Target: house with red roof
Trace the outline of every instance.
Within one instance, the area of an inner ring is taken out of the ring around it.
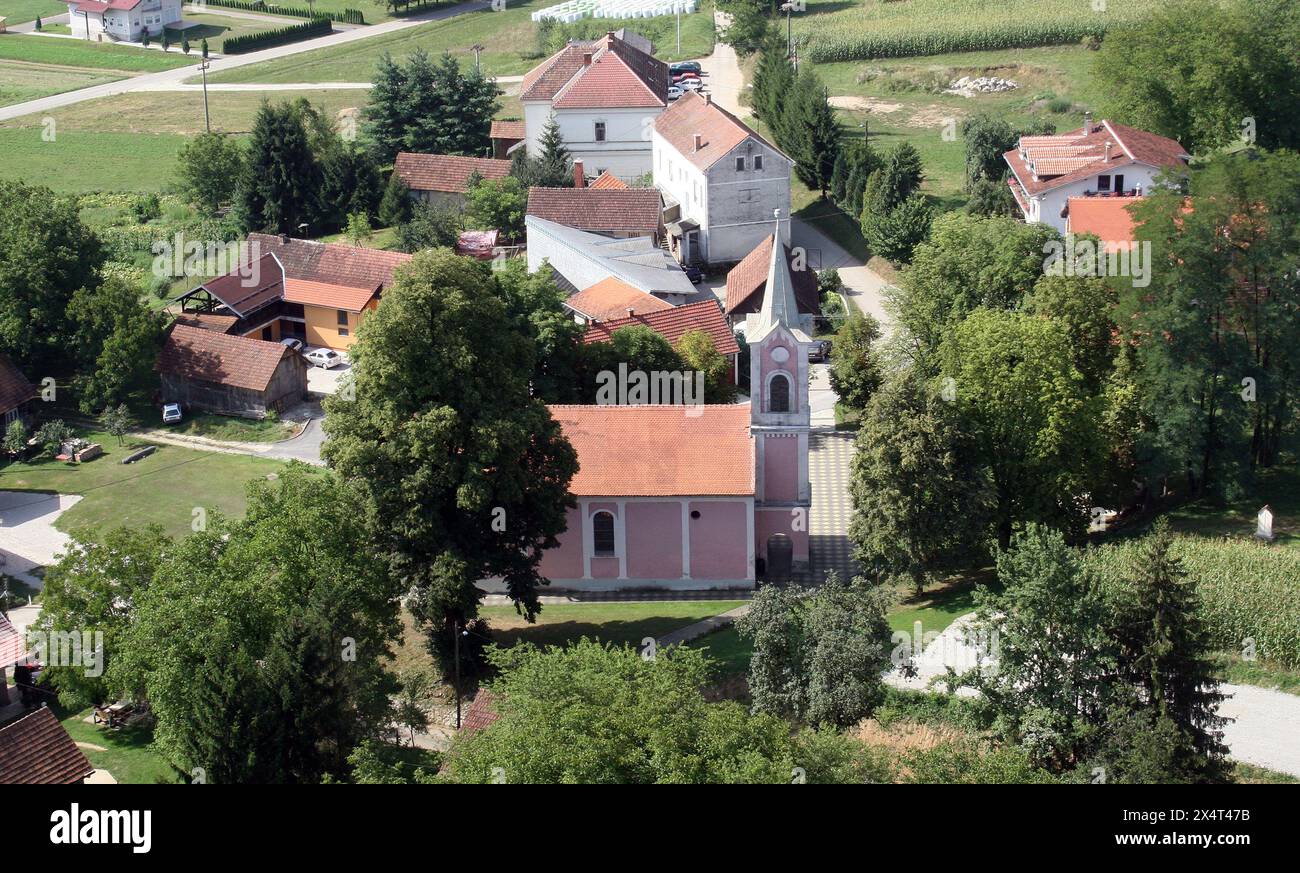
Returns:
[[[529,191],[526,215],[585,231],[612,237],[650,237],[657,242],[661,239],[663,230],[661,196],[656,188],[598,188],[577,185],[571,188],[531,187]],[[575,168],[580,166],[580,162],[575,162]]]
[[[38,396],[38,392],[32,384],[7,356],[0,354],[0,418],[0,427],[6,428],[15,420],[29,421],[31,404]]]
[[[363,317],[377,306],[385,288],[392,285],[395,269],[410,259],[412,255],[347,245],[296,239],[283,235],[250,233],[241,263],[229,273],[207,281],[178,298],[182,311],[180,318],[188,325],[273,342],[294,337],[309,345],[343,351],[352,345]]]
[[[413,199],[456,208],[463,206],[470,182],[475,176],[488,180],[502,179],[509,175],[511,161],[492,158],[477,158],[460,156],[399,152],[395,161],[394,172],[407,186]]]
[[[1067,215],[1066,232],[1075,235],[1089,234],[1101,240],[1103,253],[1108,254],[1132,247],[1135,243],[1135,223],[1130,207],[1140,201],[1140,197],[1070,197],[1067,204]]]
[[[523,105],[526,149],[535,156],[540,151],[540,139],[549,120],[554,117],[568,152],[598,175],[607,172],[628,180],[651,172],[651,147],[644,130],[666,109],[669,83],[668,65],[612,32],[594,42],[572,41],[524,76],[520,96]]]
[[[628,314],[618,317],[595,321],[589,324],[583,338],[584,343],[612,342],[614,332],[623,328],[637,326],[647,327],[664,337],[674,348],[683,335],[691,331],[702,331],[710,337],[716,350],[728,360],[732,367],[733,382],[738,381],[739,345],[716,300],[710,299],[684,305]]]
[[[1062,134],[1046,136],[1021,136],[1016,148],[1002,155],[1011,170],[1007,182],[1026,222],[1048,224],[1062,232],[1067,231],[1070,199],[1075,198],[1130,198],[1143,196],[1150,191],[1157,178],[1186,165],[1190,156],[1180,144],[1171,139],[1106,120],[1094,123],[1089,113],[1082,128]]]
[[[610,276],[570,296],[563,302],[563,306],[574,315],[578,324],[589,324],[673,309],[672,304],[641,290],[614,276]]]
[[[744,328],[748,317],[759,312],[766,287],[775,235],[770,233],[738,264],[728,272],[724,307],[727,320],[733,328]],[[786,245],[784,252],[791,273],[799,315],[799,326],[812,333],[813,319],[820,311],[817,275],[808,265],[805,258],[797,258],[794,252]]]
[[[75,0],[67,3],[71,36],[95,40],[103,36],[115,40],[138,42],[146,32],[153,36],[160,35],[164,27],[174,27],[182,21],[182,0]]]
[[[489,136],[493,149],[493,157],[497,159],[508,160],[515,149],[526,137],[525,123],[520,120],[493,120],[490,125]]]
[[[80,784],[95,772],[85,755],[48,707],[43,706],[0,728],[0,784],[6,785],[57,784],[61,785]]]
[[[156,365],[161,384],[162,403],[178,403],[185,407],[221,414],[260,419],[273,411],[282,411],[307,397],[307,363],[303,356],[280,343],[233,335],[177,323],[172,326],[159,353]]]
[[[788,232],[791,197],[790,180],[793,160],[729,112],[713,103],[710,97],[689,91],[656,119],[651,138],[654,184],[664,196],[664,218],[673,253],[681,263],[736,264],[772,233],[772,212],[779,209]]]
[[[788,260],[775,254],[784,249],[784,238],[769,262],[763,299],[749,333],[751,402],[710,405],[665,401],[638,404],[630,391],[608,404],[553,406],[549,409],[578,455],[579,469],[569,486],[575,502],[557,546],[544,552],[539,569],[555,589],[592,591],[752,589],[760,578],[785,579],[808,565],[810,512],[808,362],[809,336],[797,326],[798,310]],[[709,301],[633,318],[646,324],[712,306],[719,342],[725,338],[738,350],[715,302]],[[587,338],[606,335],[621,324],[615,320],[590,327]],[[485,580],[479,584],[487,590],[501,590],[501,580]],[[668,374],[641,374],[644,378],[663,381]]]

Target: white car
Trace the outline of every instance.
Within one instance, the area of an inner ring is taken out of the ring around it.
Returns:
[[[684,92],[682,88],[675,85],[669,85],[667,93],[667,97],[668,101],[674,101],[680,98]]]
[[[316,366],[328,369],[341,365],[344,362],[342,356],[336,351],[326,348],[319,348],[305,353],[305,358],[311,363]]]
[[[180,405],[176,403],[169,403],[163,405],[162,412],[162,419],[165,424],[170,424],[179,422],[183,419],[183,414]]]
[[[686,91],[700,91],[703,87],[703,81],[697,78],[685,78],[676,83],[676,87]]]

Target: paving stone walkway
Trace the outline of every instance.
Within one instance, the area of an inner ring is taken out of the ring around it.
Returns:
[[[814,582],[823,582],[827,571],[836,570],[845,581],[861,571],[852,557],[852,546],[848,532],[853,510],[849,487],[855,436],[854,432],[826,430],[812,433],[810,440],[809,470],[812,495],[810,527],[811,575]]]

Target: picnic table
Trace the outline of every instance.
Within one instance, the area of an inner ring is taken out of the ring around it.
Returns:
[[[105,707],[96,707],[93,718],[94,723],[105,724],[112,729],[124,726],[127,718],[135,709],[134,704],[123,700]]]

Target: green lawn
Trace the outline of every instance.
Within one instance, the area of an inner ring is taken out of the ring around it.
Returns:
[[[123,191],[161,191],[169,182],[178,152],[185,137],[161,134],[152,135],[100,133],[60,130],[54,143],[43,140],[41,126],[22,129],[0,129],[0,154],[5,155],[0,167],[0,177],[20,178],[29,184],[41,184],[61,193],[100,190]],[[77,173],[69,172],[69,167],[78,167]]]
[[[83,495],[83,499],[57,520],[56,527],[68,533],[79,531],[92,533],[118,527],[158,523],[170,534],[180,536],[190,532],[194,509],[219,510],[228,515],[241,515],[246,507],[245,488],[247,482],[283,470],[283,462],[250,456],[192,450],[173,446],[159,446],[151,456],[127,466],[119,462],[140,444],[119,447],[115,438],[100,432],[79,432],[84,437],[104,445],[105,455],[83,464],[68,464],[50,459],[10,464],[0,470],[0,489]]]
[[[181,781],[175,770],[152,748],[153,732],[149,728],[131,727],[111,729],[85,721],[91,714],[91,708],[72,714],[60,713],[61,723],[76,743],[102,747],[103,751],[83,745],[82,749],[92,766],[109,772],[119,784],[177,783]]]
[[[753,654],[752,645],[741,637],[734,625],[697,639],[688,645],[702,649],[717,662],[719,672],[723,677],[748,674],[751,659]]]
[[[121,73],[83,69],[72,69],[4,60],[0,60],[0,106],[6,106],[60,93],[118,80],[124,77]]]
[[[1176,531],[1207,536],[1252,537],[1255,531],[1257,514],[1262,505],[1268,504],[1274,512],[1275,546],[1295,549],[1300,547],[1300,468],[1292,466],[1265,470],[1259,475],[1255,494],[1222,507],[1195,503],[1178,508],[1169,514],[1171,525]]]
[[[372,80],[376,62],[385,51],[400,59],[419,47],[436,56],[448,51],[466,66],[473,63],[472,44],[485,46],[480,59],[484,72],[499,76],[524,74],[542,60],[536,49],[537,25],[529,19],[533,12],[554,4],[548,0],[530,0],[522,3],[510,3],[504,11],[479,10],[373,38],[217,73],[210,81],[221,82],[297,83],[302,82],[359,82]],[[713,42],[712,20],[706,11],[683,17],[682,58],[711,53]],[[660,55],[669,60],[675,55],[675,35],[660,48]],[[638,20],[610,22],[609,29],[625,26],[637,29]],[[640,22],[642,27],[662,27],[668,22],[650,18]]]
[[[210,51],[219,53],[223,51],[224,39],[231,37],[259,33],[268,30],[302,23],[306,19],[281,16],[272,21],[223,15],[221,7],[211,6],[212,13],[184,13],[183,20],[193,26],[181,31],[171,30],[170,35],[171,45],[179,47],[182,34],[188,38],[195,62],[201,57],[200,48],[203,38],[208,41]]]
[[[157,425],[162,429],[186,436],[194,436],[223,441],[252,442],[275,442],[292,436],[295,429],[293,424],[274,419],[254,420],[204,413],[189,416],[184,422],[173,425]]]
[[[124,45],[44,37],[24,34],[0,34],[0,60],[11,60],[35,63],[140,73],[161,71],[197,62],[196,57],[187,57],[176,51],[166,53],[156,50]]]
[[[37,17],[46,18],[62,14],[67,14],[67,5],[59,0],[6,0],[0,8],[0,16],[4,16],[8,26],[34,21]]]
[[[746,602],[735,600],[671,601],[545,604],[536,624],[528,625],[512,606],[486,606],[480,611],[492,627],[494,639],[504,647],[525,641],[540,646],[565,644],[585,636],[620,645],[629,644],[639,648],[645,637],[657,638],[695,622],[733,609]]]

